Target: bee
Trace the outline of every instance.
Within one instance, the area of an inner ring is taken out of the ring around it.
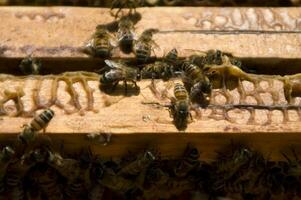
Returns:
[[[8,195],[11,198],[6,198],[9,199],[18,199],[23,200],[25,195],[24,193],[23,182],[25,176],[28,172],[34,165],[34,163],[21,163],[19,159],[17,158],[15,159],[11,159],[6,169],[5,177],[4,178],[4,182],[7,189]]]
[[[30,171],[28,175],[30,177],[31,181],[37,185],[38,185],[42,192],[45,196],[44,198],[50,200],[63,200],[64,198],[62,190],[61,185],[62,180],[57,171],[46,163],[39,163],[33,167]]]
[[[176,48],[174,48],[171,50],[164,56],[163,61],[171,65],[175,66],[177,64],[178,58],[178,52]]]
[[[151,53],[153,49],[153,46],[158,46],[154,41],[152,38],[154,36],[152,35],[156,33],[160,30],[156,29],[147,29],[142,33],[138,39],[139,40],[134,41],[134,46],[133,50],[136,57],[137,63],[145,63],[149,61],[150,59]]]
[[[231,64],[236,66],[240,68],[242,68],[242,62],[234,57],[231,53],[227,53],[223,52],[220,50],[211,50],[209,51],[208,51],[203,64],[212,65],[220,65],[224,64],[224,56],[226,56],[228,57]]]
[[[78,178],[76,179],[70,183],[67,184],[64,190],[66,200],[67,199],[77,199],[84,193],[85,189],[84,181]]]
[[[125,17],[121,19],[120,20],[118,24],[117,40],[119,41],[119,46],[122,51],[127,54],[131,53],[133,48],[133,42],[135,39],[134,27],[134,23],[132,21],[129,17]]]
[[[176,127],[180,130],[183,130],[187,128],[188,118],[190,117],[192,120],[192,116],[190,112],[190,102],[188,93],[183,84],[179,83],[176,83],[174,89],[174,94],[175,98],[170,99],[172,100],[170,108],[171,114],[174,120],[174,123]]]
[[[120,80],[124,82],[125,89],[125,93],[127,93],[127,82],[130,81],[134,84],[137,89],[138,87],[136,83],[136,82],[138,75],[138,70],[134,68],[127,66],[125,63],[121,62],[117,62],[110,60],[105,60],[105,62],[110,69],[110,70],[104,73],[100,78],[100,82],[101,86],[112,86],[112,90],[116,87]]]
[[[200,156],[198,149],[191,146],[192,145],[187,145],[187,147],[184,153],[183,157],[179,162],[174,171],[175,175],[178,177],[184,177],[190,172],[198,167],[200,163],[200,161],[198,160]]]
[[[196,102],[203,106],[207,105],[209,103],[212,90],[212,86],[210,81],[208,77],[204,74],[203,70],[201,69],[196,65],[191,63],[191,62],[186,61],[182,63],[183,77],[182,79],[185,86],[189,91],[190,89],[190,97],[192,102]]]
[[[165,57],[164,55],[163,61],[156,61],[155,63],[149,64],[145,66],[142,68],[140,77],[143,78],[151,78],[153,79],[158,78],[162,78],[163,80],[167,80],[173,77],[174,75],[174,66],[176,65],[177,61],[177,51],[176,49],[172,49]]]
[[[9,163],[9,162],[15,153],[15,152],[11,147],[7,146],[3,148],[0,154],[0,194],[1,194],[5,191],[5,187],[4,182],[5,172]]]
[[[28,56],[23,59],[22,60],[20,64],[19,63],[19,68],[23,74],[28,75],[38,75],[40,72],[42,65],[41,61],[37,59],[33,58],[30,54],[30,56]]]
[[[138,157],[137,159],[125,166],[121,168],[121,169],[118,173],[118,175],[130,175],[134,176],[138,175],[141,171],[149,166],[156,158],[154,154],[150,151],[146,151],[146,152],[139,156]]]
[[[100,57],[104,58],[111,57],[112,53],[112,51],[117,45],[114,36],[110,34],[108,30],[104,27],[100,26],[97,26],[95,32],[92,36],[91,38],[85,46],[84,48],[84,52],[95,57]]]
[[[50,109],[47,109],[33,119],[28,125],[24,125],[25,128],[19,136],[19,139],[25,143],[27,143],[34,140],[36,135],[36,132],[41,131],[39,130],[43,129],[45,133],[45,130],[48,124],[54,116],[54,111]]]
[[[142,68],[140,77],[143,78],[150,78],[154,79],[161,78],[164,80],[168,80],[168,79],[172,78],[174,73],[173,66],[161,61],[156,61],[155,63],[149,64],[147,65]]]
[[[141,5],[143,5],[143,0],[113,0],[111,6],[111,11],[113,10],[114,8],[118,8],[117,12],[114,14],[111,12],[111,13],[113,17],[114,16],[116,19],[123,8],[129,8],[129,15],[132,15],[134,10],[134,13],[136,13],[136,8]]]
[[[214,65],[221,65],[223,63],[223,59],[222,58],[223,54],[222,51],[218,50],[209,50],[207,53],[206,57],[205,58],[205,64]]]

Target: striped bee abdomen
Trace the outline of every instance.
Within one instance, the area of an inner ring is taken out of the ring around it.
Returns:
[[[46,127],[51,120],[54,116],[54,111],[50,109],[47,109],[44,111],[36,117],[31,121],[30,126],[34,131],[38,131]]]
[[[187,62],[184,62],[182,66],[182,70],[183,70],[186,76],[193,80],[197,80],[202,74],[202,70],[197,66],[191,63]]]
[[[94,44],[95,52],[95,56],[100,57],[105,57],[110,56],[111,52],[111,48],[109,43],[107,43],[109,42],[102,39],[95,39],[95,46]]]
[[[168,63],[169,64],[176,64],[178,57],[178,52],[175,48],[173,49],[165,56],[164,61]]]
[[[136,58],[138,63],[143,63],[148,61],[151,55],[151,48],[147,45],[143,45],[143,44],[137,47],[139,48],[136,48]]]
[[[175,87],[174,88],[174,94],[176,99],[179,100],[186,100],[188,98],[188,94],[186,89],[185,89],[184,85],[180,84],[181,83],[176,83]]]

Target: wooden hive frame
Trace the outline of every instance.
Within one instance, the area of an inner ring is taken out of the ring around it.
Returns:
[[[282,114],[276,112],[272,123],[266,125],[260,124],[233,123],[223,120],[208,119],[204,120],[194,120],[185,132],[179,132],[174,126],[167,110],[163,109],[157,109],[141,103],[145,101],[157,101],[149,89],[150,80],[139,81],[140,93],[127,97],[123,96],[122,88],[117,89],[115,97],[100,92],[98,85],[98,74],[88,73],[89,81],[78,78],[70,79],[60,73],[67,71],[85,70],[92,71],[97,69],[103,65],[103,60],[91,58],[79,51],[94,30],[96,25],[110,23],[114,20],[107,9],[55,7],[45,8],[1,7],[0,17],[4,19],[0,25],[1,50],[0,69],[1,73],[10,73],[16,71],[19,61],[28,54],[41,58],[44,65],[44,73],[54,73],[59,75],[20,77],[1,75],[1,92],[8,91],[18,93],[18,88],[22,88],[26,94],[20,99],[28,111],[33,105],[32,97],[36,95],[35,91],[39,90],[43,102],[49,100],[54,79],[61,77],[61,81],[57,81],[58,87],[58,99],[67,106],[71,94],[78,95],[78,104],[72,104],[79,110],[87,106],[87,96],[92,95],[94,108],[99,112],[84,111],[66,115],[62,109],[55,107],[56,115],[47,128],[45,133],[51,137],[58,148],[63,143],[66,150],[73,151],[85,146],[91,146],[92,151],[108,157],[123,155],[129,151],[140,150],[151,145],[159,148],[163,156],[179,156],[188,143],[192,143],[197,146],[202,153],[201,158],[205,160],[214,160],[217,151],[232,142],[240,142],[251,146],[276,160],[283,158],[279,152],[292,145],[300,147],[301,141],[299,120],[283,123],[280,119]],[[192,53],[189,49],[204,51],[212,49],[220,49],[226,52],[230,52],[249,66],[254,67],[259,72],[267,72],[272,69],[279,72],[286,73],[282,66],[288,62],[290,66],[290,73],[299,72],[301,46],[300,25],[299,19],[301,10],[296,8],[226,8],[222,10],[218,8],[188,8],[138,8],[143,17],[136,25],[136,32],[140,33],[147,28],[159,28],[160,32],[154,36],[155,41],[160,45],[160,49],[155,49],[155,56],[161,57],[172,48],[177,48],[181,57],[187,57]],[[0,138],[3,143],[11,142],[21,130],[21,126],[29,122],[31,118],[11,117],[3,115],[0,120],[1,128]],[[92,133],[112,133],[112,141],[106,147],[96,139],[90,139],[86,136]],[[117,51],[114,55],[118,58],[129,57]],[[75,90],[69,94],[64,91],[64,87]],[[157,86],[166,87],[166,83],[158,81]],[[85,93],[85,86],[91,90]],[[73,87],[66,87],[69,82]],[[6,106],[10,107],[10,101]],[[262,98],[268,101],[267,97]]]

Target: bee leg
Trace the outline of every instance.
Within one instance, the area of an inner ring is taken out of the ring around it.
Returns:
[[[132,81],[133,85],[134,83],[135,89],[139,90],[138,89],[138,86],[136,82],[137,81]]]

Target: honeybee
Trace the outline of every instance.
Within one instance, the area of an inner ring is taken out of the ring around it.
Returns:
[[[5,191],[5,187],[4,182],[5,172],[9,163],[9,162],[15,153],[15,152],[11,147],[7,146],[3,148],[0,154],[0,195]]]
[[[154,79],[161,78],[164,80],[167,80],[173,77],[173,71],[174,73],[173,66],[166,63],[167,62],[156,61],[155,63],[149,64],[143,67],[141,71],[141,78],[150,78]]]
[[[54,111],[50,109],[47,109],[33,119],[29,124],[23,126],[25,127],[19,136],[19,139],[25,143],[27,143],[34,140],[36,135],[36,132],[41,131],[39,130],[43,129],[45,133],[45,130],[48,124],[54,116]]]
[[[133,42],[135,38],[134,28],[134,24],[130,18],[129,17],[125,17],[121,19],[120,20],[118,24],[117,40],[119,41],[119,46],[121,50],[125,53],[131,53],[133,48]]]
[[[174,66],[176,65],[177,61],[177,51],[176,49],[172,49],[165,57],[164,55],[163,61],[156,61],[155,63],[149,64],[143,67],[141,71],[141,78],[151,78],[153,79],[158,78],[162,78],[163,80],[167,80],[173,77],[174,75]]]
[[[175,98],[170,99],[172,100],[170,108],[170,110],[172,117],[173,117],[175,126],[180,130],[183,130],[187,128],[188,118],[190,117],[192,120],[192,116],[190,112],[190,102],[188,93],[184,86],[185,85],[179,84],[181,83],[176,83],[174,89],[174,94]]]
[[[137,159],[125,166],[121,168],[121,169],[118,173],[118,175],[137,175],[151,164],[156,158],[151,151],[146,151],[146,152],[139,156],[138,157]]]
[[[144,0],[113,0],[111,6],[111,11],[115,8],[118,8],[117,12],[114,14],[111,12],[112,16],[113,15],[116,19],[123,8],[128,8],[130,9],[129,12],[130,16],[134,10],[134,13],[136,13],[136,8],[141,5],[143,5]]]
[[[105,62],[110,69],[110,70],[104,73],[100,78],[100,82],[101,86],[112,86],[112,89],[114,89],[120,81],[123,81],[124,83],[125,89],[125,93],[127,93],[127,82],[130,81],[134,84],[137,89],[138,87],[136,81],[139,74],[137,69],[127,66],[125,63],[121,62],[117,62],[110,60],[105,60]]]
[[[164,56],[163,61],[171,65],[175,66],[177,64],[178,58],[178,52],[176,48],[174,48],[171,50]]]
[[[79,198],[85,191],[85,185],[84,181],[79,178],[76,178],[75,180],[67,184],[65,188],[64,187],[65,198],[68,199],[74,199],[74,200]]]
[[[40,72],[42,64],[41,61],[35,58],[34,59],[31,55],[24,58],[19,65],[19,67],[22,73],[26,75],[38,75]]]
[[[184,61],[182,65],[183,75],[183,81],[187,89],[190,90],[190,98],[192,102],[196,102],[200,104],[201,106],[205,106],[209,103],[212,90],[212,86],[210,81],[209,79],[204,73],[202,69],[188,61]]]
[[[198,160],[200,156],[198,149],[196,148],[191,145],[187,145],[187,147],[184,153],[183,157],[179,162],[174,171],[175,175],[178,177],[184,177],[190,172],[194,169],[198,167],[200,163],[200,161]]]
[[[61,186],[61,182],[62,182],[61,178],[56,170],[50,166],[45,163],[39,163],[33,167],[30,171],[28,176],[29,176],[31,180],[34,184],[38,185],[42,192],[44,197],[43,199],[54,200],[62,200],[64,199],[63,192]]]
[[[152,38],[154,36],[152,35],[156,33],[160,30],[156,29],[147,29],[142,33],[138,39],[139,40],[134,41],[134,46],[133,50],[136,57],[137,63],[145,63],[149,61],[151,56],[151,53],[153,49],[153,46],[158,46],[154,41]]]
[[[222,65],[225,61],[224,57],[226,56],[228,57],[231,64],[236,66],[240,68],[242,68],[242,62],[234,57],[231,53],[227,53],[223,52],[220,50],[211,50],[209,51],[208,51],[204,61],[204,66],[205,64],[210,65]]]
[[[104,27],[100,26],[97,26],[95,32],[87,43],[84,48],[84,52],[95,57],[103,57],[101,58],[111,57],[111,53],[113,49],[117,46],[116,41],[113,35],[110,34],[108,30]]]

